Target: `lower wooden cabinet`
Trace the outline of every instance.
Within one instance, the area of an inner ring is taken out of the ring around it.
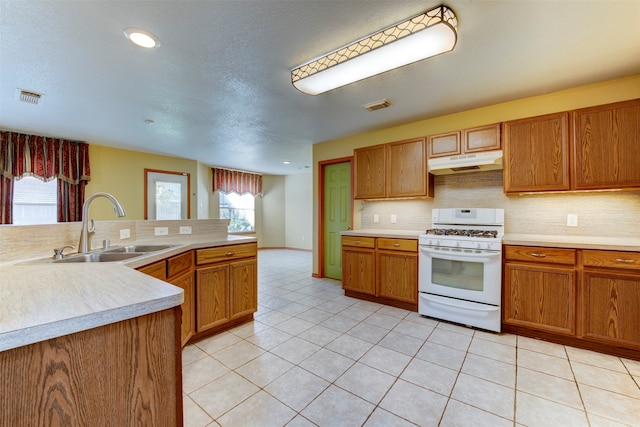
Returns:
[[[184,301],[181,307],[182,318],[181,329],[181,342],[185,345],[241,323],[252,320],[253,314],[257,309],[257,243],[249,243],[192,250],[140,268],[137,270],[182,288],[184,292]]]
[[[193,251],[189,251],[170,258],[147,265],[140,268],[138,270],[151,276],[168,282],[183,289],[184,293],[184,300],[180,307],[181,311],[181,341],[183,346],[187,344],[195,332],[194,289],[193,262]]]
[[[196,338],[200,338],[242,322],[251,320],[253,314],[257,309],[257,243],[201,249],[196,250]]]
[[[184,301],[181,307],[181,340],[182,346],[186,345],[194,334],[195,332],[195,320],[194,299],[195,294],[194,283],[194,277],[193,273],[191,270],[170,280],[168,282],[183,289],[184,293]]]
[[[583,292],[582,298],[584,309],[584,315],[582,325],[582,337],[588,340],[640,350],[640,253],[613,251],[586,250],[582,252],[584,269],[582,282]]]
[[[632,252],[569,249],[506,245],[504,249],[503,331],[516,333],[640,360],[640,278],[640,253]]]
[[[379,296],[413,304],[417,303],[417,284],[418,270],[417,253],[410,253],[398,251],[379,251],[377,255],[377,279],[379,291]]]
[[[342,243],[343,287],[346,295],[366,299],[417,311],[417,288],[418,268],[417,239],[398,239],[350,236],[342,236]]]
[[[375,295],[376,291],[375,280],[376,257],[375,259],[375,238],[343,236],[342,241],[342,283],[343,289],[370,295]]]
[[[546,265],[530,265],[507,262],[504,269],[505,278],[504,282],[505,302],[503,313],[504,323],[532,328],[551,332],[571,335],[575,334],[575,310],[576,284],[574,268],[550,267]]]

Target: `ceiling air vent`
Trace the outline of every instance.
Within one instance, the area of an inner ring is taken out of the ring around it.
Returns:
[[[375,101],[368,104],[363,105],[364,108],[369,111],[374,111],[382,109],[387,108],[391,106],[391,102],[387,99],[382,99],[384,100]]]
[[[17,92],[17,96],[18,100],[27,103],[36,105],[40,104],[43,95],[37,92],[19,89],[15,92]]]

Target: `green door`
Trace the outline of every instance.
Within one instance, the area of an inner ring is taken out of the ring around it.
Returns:
[[[341,238],[340,232],[348,229],[351,223],[351,162],[343,162],[324,166],[324,276],[338,280],[342,279]]]

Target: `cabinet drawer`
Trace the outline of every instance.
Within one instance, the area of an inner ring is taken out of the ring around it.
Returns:
[[[526,261],[533,262],[557,264],[574,265],[576,258],[576,251],[573,249],[568,249],[541,247],[517,246],[505,246],[505,259],[509,261]]]
[[[187,271],[192,267],[193,261],[193,251],[188,251],[188,252],[178,255],[167,260],[167,277],[172,277]]]
[[[248,244],[244,244],[224,246],[219,247],[196,250],[196,264],[198,265],[212,263],[256,256],[257,252],[257,243],[250,243]]]
[[[596,250],[582,250],[583,258],[583,266],[599,267],[620,268],[625,269],[640,270],[640,253],[636,252],[604,251]]]
[[[165,280],[167,276],[166,275],[166,264],[164,260],[138,268],[138,271],[153,277],[161,280]]]
[[[417,247],[418,241],[410,239],[403,239],[381,238],[377,238],[378,249],[417,252]]]
[[[371,248],[371,249],[375,248],[375,238],[368,237],[352,236],[342,236],[342,246],[351,246],[358,247]]]

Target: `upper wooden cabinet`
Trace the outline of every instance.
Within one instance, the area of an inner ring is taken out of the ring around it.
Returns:
[[[615,189],[640,189],[640,103],[640,99],[628,101],[513,121],[504,123],[503,132],[504,164],[504,193],[548,191]]]
[[[425,152],[425,142],[423,137],[419,139],[397,142],[387,144],[387,166],[386,191],[387,197],[410,197],[414,196],[418,197],[427,195],[427,174]]]
[[[376,146],[354,149],[355,198],[358,199],[384,198],[386,190],[385,186],[386,174],[386,149],[385,145],[378,145]]]
[[[504,123],[503,133],[504,143],[504,189],[505,193],[570,190],[570,156],[570,133],[569,112],[560,113],[512,121]]]
[[[471,153],[497,150],[501,149],[500,123],[490,125],[466,129],[459,131],[445,133],[434,135],[428,137],[428,157],[430,158],[450,156]]]
[[[461,144],[461,131],[455,131],[429,136],[428,139],[428,157],[430,158],[450,156],[460,154],[462,153]]]
[[[409,140],[362,148],[354,150],[355,194],[356,199],[408,198],[413,197],[433,197],[433,177],[428,175],[426,165],[426,151],[424,138],[418,138]]]
[[[575,154],[574,158],[575,182],[575,190],[590,189],[640,187],[640,98],[636,100],[577,110],[573,113],[575,134]]]

